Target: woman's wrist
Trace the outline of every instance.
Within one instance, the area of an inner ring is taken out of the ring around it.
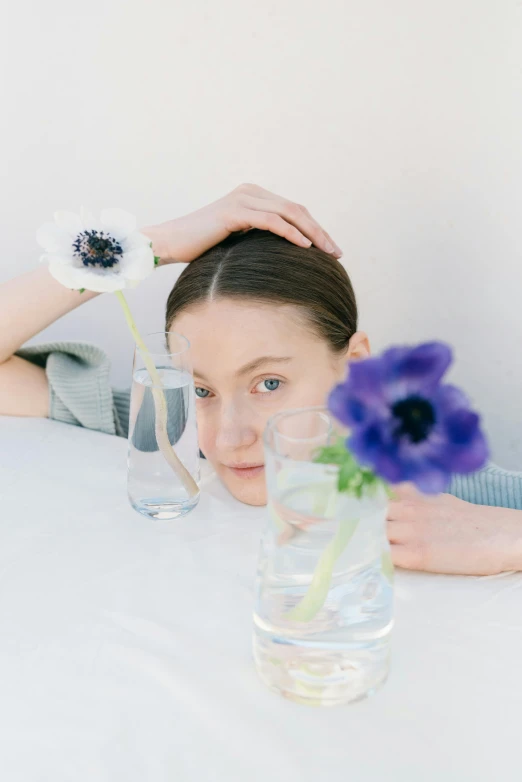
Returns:
[[[154,253],[160,260],[160,265],[175,263],[188,263],[197,258],[204,252],[224,239],[230,232],[226,227],[217,210],[206,207],[193,213],[141,229],[141,231],[151,239]]]
[[[174,262],[176,259],[172,258],[167,238],[171,230],[171,225],[172,221],[166,223],[149,226],[140,229],[143,234],[150,238],[154,255],[159,258],[159,266]]]

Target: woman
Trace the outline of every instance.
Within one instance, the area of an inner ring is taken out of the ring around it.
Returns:
[[[341,251],[305,209],[256,186],[242,185],[224,198],[188,216],[143,230],[151,239],[162,264],[198,260],[185,269],[168,298],[165,330],[176,329],[191,341],[198,410],[200,447],[232,494],[243,502],[258,505],[265,503],[262,433],[267,419],[278,410],[323,403],[331,387],[345,375],[345,363],[370,355],[367,336],[357,330],[357,305],[347,273],[337,261]],[[64,343],[20,350],[21,345],[58,318],[96,295],[66,290],[43,267],[3,285],[0,291],[0,414],[44,416],[125,436],[128,417],[129,392],[111,391],[108,382],[108,361],[101,350],[88,346]],[[453,495],[425,499],[407,487],[399,489],[389,511],[389,532],[395,564],[403,567],[446,572],[481,574],[522,568],[522,504],[522,476],[491,467],[474,477],[454,481]],[[510,506],[506,508],[476,506],[464,500]]]

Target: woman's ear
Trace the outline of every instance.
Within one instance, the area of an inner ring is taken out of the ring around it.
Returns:
[[[336,370],[340,381],[345,377],[347,370],[347,366],[350,362],[368,358],[371,352],[368,336],[365,332],[356,332],[351,338],[346,349],[337,357]]]
[[[364,359],[369,357],[371,353],[369,338],[366,333],[361,331],[362,332],[356,332],[351,338],[349,342],[346,357],[348,361]]]

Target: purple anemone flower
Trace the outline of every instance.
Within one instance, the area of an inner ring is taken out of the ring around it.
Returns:
[[[441,493],[448,488],[452,474],[473,472],[485,465],[489,457],[487,442],[480,428],[480,417],[472,411],[465,395],[456,386],[440,383],[452,360],[451,350],[445,343],[433,342],[413,347],[394,347],[384,352],[381,357],[366,359],[350,364],[347,380],[333,389],[329,401],[329,408],[335,417],[351,429],[346,445],[361,464],[369,467],[378,475],[393,484],[405,481],[413,482],[423,493]]]

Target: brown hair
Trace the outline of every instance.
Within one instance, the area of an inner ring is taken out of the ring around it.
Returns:
[[[233,234],[189,264],[177,281],[168,298],[166,310],[166,331],[170,330],[172,322],[178,313],[190,306],[210,298],[233,298],[255,300],[266,303],[289,304],[299,308],[316,333],[325,340],[333,351],[340,352],[346,348],[351,337],[357,331],[357,307],[354,292],[346,270],[336,259],[313,246],[305,250],[268,231],[253,229],[245,232]]]

